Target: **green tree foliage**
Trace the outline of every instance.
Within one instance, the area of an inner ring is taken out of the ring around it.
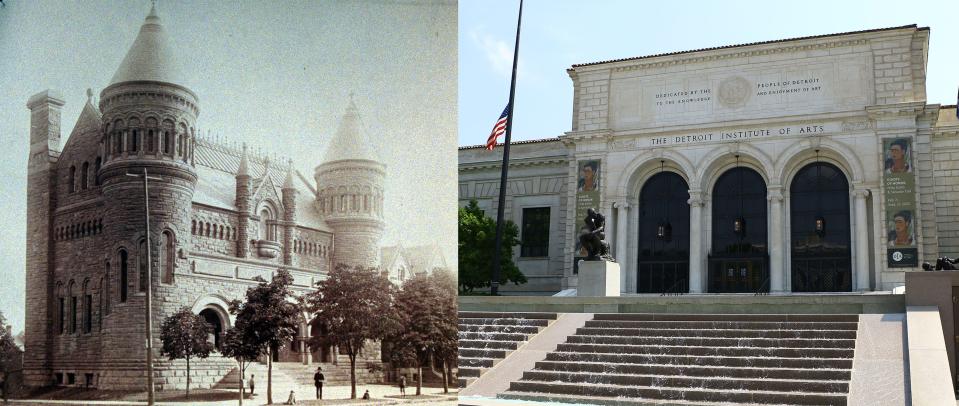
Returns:
[[[386,277],[374,268],[352,267],[342,264],[337,264],[325,280],[318,283],[318,289],[308,294],[306,301],[311,311],[317,315],[317,320],[327,328],[327,334],[322,337],[315,337],[311,345],[315,348],[332,344],[348,354],[351,366],[351,398],[356,399],[356,358],[369,340],[381,340],[400,329],[400,321],[393,305],[396,288]]]
[[[170,360],[185,359],[187,364],[187,375],[186,398],[190,397],[191,369],[191,358],[207,358],[214,347],[213,343],[209,342],[208,338],[214,329],[203,318],[194,314],[189,308],[186,307],[164,319],[161,330],[161,338],[162,344],[161,355],[167,355]]]
[[[477,288],[490,287],[493,254],[495,247],[496,220],[486,216],[477,204],[476,200],[471,200],[467,207],[458,209],[458,285],[461,293],[470,293]],[[526,283],[527,279],[513,262],[513,247],[519,244],[518,233],[518,228],[512,221],[505,221],[502,239],[502,249],[500,257],[501,271],[499,283],[504,284],[511,282],[518,284]]]
[[[268,373],[267,386],[267,402],[272,404],[272,350],[281,348],[292,340],[295,334],[300,310],[298,305],[290,301],[293,297],[293,293],[290,288],[294,280],[288,270],[279,269],[270,282],[259,279],[259,284],[247,290],[245,303],[235,300],[230,303],[230,312],[236,315],[236,326],[243,326],[237,336],[246,345],[251,345],[259,350],[258,354],[267,354]]]

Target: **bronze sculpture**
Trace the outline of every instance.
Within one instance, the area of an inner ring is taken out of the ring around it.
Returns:
[[[609,251],[609,245],[605,240],[605,217],[590,207],[587,211],[587,215],[584,221],[584,225],[579,236],[580,245],[587,251],[586,261],[597,261],[601,260],[610,261],[614,261]]]
[[[936,262],[935,268],[933,268],[931,264],[927,262],[923,262],[922,267],[924,271],[930,271],[937,270],[935,271],[945,270],[950,271],[955,270],[959,270],[959,258],[939,257]]]

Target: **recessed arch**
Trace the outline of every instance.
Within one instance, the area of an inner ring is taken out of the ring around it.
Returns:
[[[622,172],[625,176],[621,178],[615,189],[618,196],[624,197],[629,196],[637,196],[644,182],[659,170],[665,166],[666,170],[675,172],[684,178],[689,185],[697,184],[697,180],[692,176],[695,172],[692,163],[682,154],[669,150],[647,150],[633,159]]]

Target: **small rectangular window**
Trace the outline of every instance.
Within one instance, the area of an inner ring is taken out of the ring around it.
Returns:
[[[64,383],[64,374],[62,373],[56,373],[55,376],[56,384],[59,385],[63,385]]]
[[[524,208],[522,221],[521,252],[521,257],[548,257],[550,216],[550,207],[539,207],[537,208]]]
[[[68,373],[67,376],[67,384],[70,385],[75,385],[76,381],[76,377],[74,373]]]

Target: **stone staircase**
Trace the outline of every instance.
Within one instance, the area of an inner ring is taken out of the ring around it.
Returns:
[[[459,312],[459,342],[458,375],[459,387],[464,388],[480,377],[483,373],[520,346],[556,319],[556,313],[518,313],[472,312]]]
[[[296,388],[296,382],[277,366],[283,363],[273,363],[274,367],[272,373],[272,387],[274,395],[281,394],[285,400],[285,395]],[[248,385],[251,375],[255,375],[256,388],[256,392],[260,394],[265,394],[267,390],[268,368],[267,363],[257,362],[249,365],[246,370],[246,378],[247,390],[249,389]],[[239,380],[239,368],[234,368],[214,386],[214,389],[223,389],[238,390]]]
[[[498,396],[502,398],[538,401],[614,405],[704,405],[737,404],[846,405],[857,331],[858,315],[710,315],[656,314],[598,314],[531,370],[524,373],[522,379],[511,383],[509,390]]]
[[[313,388],[314,384],[313,376],[317,367],[321,367],[324,375],[325,382],[324,386],[346,386],[350,385],[350,363],[347,361],[335,365],[331,363],[315,363],[308,365],[304,365],[301,363],[274,363],[274,371],[278,370],[277,366],[279,365],[281,370],[298,384],[306,387]],[[367,368],[366,363],[358,359],[356,367],[356,379],[358,385],[369,383],[382,383],[382,378],[381,374],[370,373]]]

